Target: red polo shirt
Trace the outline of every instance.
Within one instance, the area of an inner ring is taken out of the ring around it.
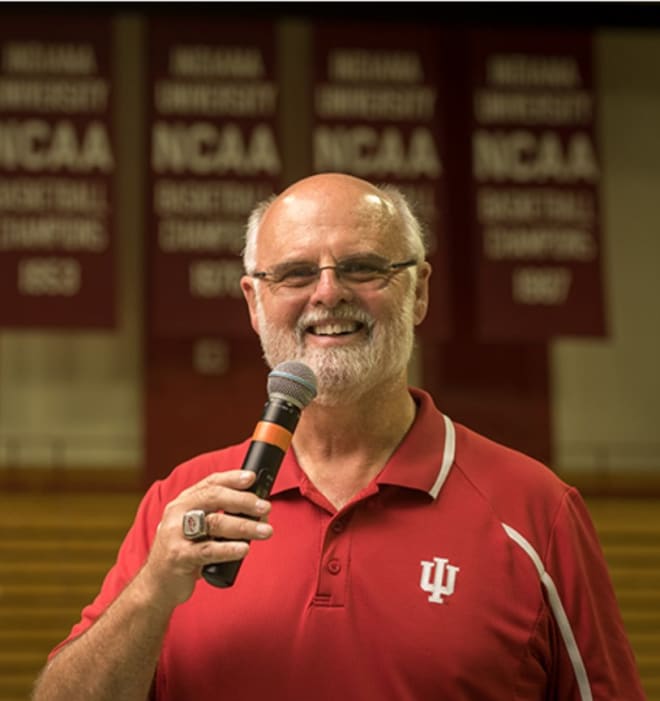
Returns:
[[[286,455],[272,493],[274,535],[268,542],[254,542],[232,589],[216,589],[200,579],[192,597],[174,611],[158,666],[155,690],[158,701],[208,701],[224,698],[293,701],[343,699],[488,701],[645,699],[601,551],[582,498],[544,466],[526,456],[489,441],[441,415],[425,392],[411,390],[418,404],[417,421],[378,477],[338,513],[305,477],[291,451]],[[144,562],[165,505],[184,489],[212,472],[240,467],[248,442],[194,458],[151,487],[95,602],[85,609],[69,640],[91,625]]]

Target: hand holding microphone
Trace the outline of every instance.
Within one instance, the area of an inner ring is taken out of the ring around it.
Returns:
[[[313,400],[317,392],[315,374],[306,364],[296,361],[288,361],[279,364],[269,373],[267,386],[268,400],[265,405],[261,419],[256,425],[249,448],[241,469],[255,472],[256,478],[251,487],[247,490],[264,499],[268,498],[284,456],[289,447],[302,410]],[[207,582],[218,587],[232,587],[243,560],[225,562],[208,564],[202,569],[202,575]]]

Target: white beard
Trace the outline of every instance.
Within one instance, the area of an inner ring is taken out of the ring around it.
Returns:
[[[284,361],[294,360],[306,363],[315,373],[318,385],[317,404],[334,405],[356,401],[378,385],[397,380],[405,373],[414,345],[414,287],[406,296],[401,306],[388,318],[376,325],[372,317],[356,305],[343,303],[331,310],[324,308],[303,314],[296,324],[295,330],[276,328],[265,316],[258,289],[256,296],[256,311],[259,325],[262,350],[267,363],[272,368]],[[310,347],[306,344],[306,327],[330,319],[342,318],[361,321],[367,330],[366,335],[349,345],[328,348]]]

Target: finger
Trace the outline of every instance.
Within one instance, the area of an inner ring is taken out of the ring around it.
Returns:
[[[249,543],[242,541],[222,541],[210,540],[194,545],[195,551],[194,555],[195,563],[199,568],[200,572],[203,565],[214,563],[239,560],[244,558],[249,552]]]
[[[255,478],[255,474],[249,470],[232,470],[224,472],[213,473],[180,492],[175,501],[189,503],[204,497],[205,494],[217,487],[222,487],[240,490],[247,489],[253,482]]]
[[[175,501],[175,507],[181,506],[187,510],[191,508],[202,509],[207,512],[223,511],[244,514],[260,519],[270,511],[270,503],[258,498],[251,492],[244,491],[254,482],[255,475],[249,471],[232,471],[232,474],[219,473],[211,475],[182,493]]]
[[[221,538],[229,540],[264,540],[270,538],[273,533],[273,528],[268,522],[244,518],[243,517],[225,512],[221,514],[217,513],[208,514],[206,518],[209,535],[215,538]]]

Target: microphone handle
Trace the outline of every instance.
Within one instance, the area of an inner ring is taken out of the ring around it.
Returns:
[[[275,400],[266,403],[262,420],[257,426],[241,469],[253,471],[256,475],[255,481],[247,491],[254,493],[260,498],[268,499],[289,443],[282,442],[282,437],[287,433],[289,442],[300,415],[300,409],[289,402]],[[209,584],[221,588],[226,588],[233,585],[243,560],[214,563],[203,566],[202,575]],[[274,430],[278,439],[278,446],[268,437]],[[241,514],[243,517],[257,520],[253,517]],[[259,440],[258,436],[263,436],[267,440]]]

